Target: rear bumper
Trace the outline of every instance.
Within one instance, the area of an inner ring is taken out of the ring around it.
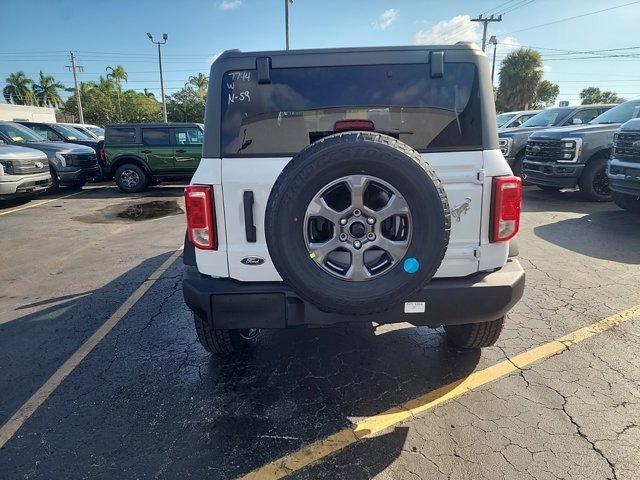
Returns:
[[[525,280],[525,274],[519,262],[512,258],[499,270],[492,272],[481,272],[464,278],[434,279],[421,291],[406,300],[425,303],[425,313],[405,313],[405,304],[400,304],[387,311],[371,315],[359,316],[332,314],[320,311],[313,305],[299,298],[295,292],[282,282],[241,282],[230,279],[217,279],[199,274],[195,267],[187,266],[183,278],[183,294],[187,306],[197,314],[211,323],[213,328],[224,329],[267,328],[284,328],[305,325],[328,325],[347,322],[407,323],[432,326],[473,323],[495,320],[506,314],[523,295]]]
[[[614,158],[609,163],[607,170],[607,174],[609,178],[611,190],[618,193],[635,196],[640,196],[640,163],[630,162],[625,162]]]
[[[585,166],[584,164],[579,164],[548,162],[541,162],[525,159],[523,163],[523,179],[526,179],[527,184],[558,187],[565,188],[574,188],[577,184],[580,176]]]

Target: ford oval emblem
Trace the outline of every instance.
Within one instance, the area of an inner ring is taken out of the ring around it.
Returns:
[[[249,257],[244,257],[241,261],[244,265],[253,266],[262,265],[265,261],[265,259],[255,256],[247,256]]]

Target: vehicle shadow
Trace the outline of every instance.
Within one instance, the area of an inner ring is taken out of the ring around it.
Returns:
[[[40,198],[36,196],[20,196],[15,198],[7,199],[0,199],[0,212],[3,210],[11,210],[9,209],[20,207],[27,204],[32,201]]]
[[[215,422],[216,446],[208,451],[209,462],[214,463],[216,458],[225,458],[238,449],[238,434],[246,432],[241,448],[248,454],[237,456],[219,472],[222,478],[235,478],[319,439],[327,437],[345,428],[350,428],[356,419],[375,415],[425,393],[450,385],[442,390],[442,396],[475,370],[480,359],[480,351],[462,352],[449,347],[438,330],[411,327],[379,333],[366,326],[357,324],[330,328],[267,332],[254,349],[222,361],[214,358],[210,360],[206,386],[233,408]],[[398,458],[408,435],[405,427],[392,427],[391,432],[365,441],[375,449],[368,449],[347,471],[340,470],[341,478],[371,478],[372,473],[382,471]],[[304,478],[336,478],[330,466],[324,465],[304,473]],[[354,446],[348,448],[344,455],[349,455]],[[193,441],[202,434],[194,433]],[[350,463],[342,458],[342,466]]]
[[[561,247],[590,257],[626,264],[640,264],[640,216],[620,209],[611,211],[598,211],[579,218],[572,218],[535,227],[533,231],[536,236]]]
[[[98,289],[79,292],[48,299],[26,299],[24,303],[14,308],[15,313],[20,311],[23,315],[0,325],[0,411],[0,425],[4,423],[23,402],[27,400],[68,357],[95,331],[172,252],[150,258]],[[26,314],[21,310],[39,308],[44,307]]]
[[[181,264],[178,260],[74,371],[21,430],[6,446],[0,459],[0,470],[18,478],[40,461],[36,478],[86,478],[95,473],[96,459],[109,465],[110,478],[236,478],[318,440],[350,427],[360,418],[372,416],[419,396],[464,379],[476,369],[481,358],[479,351],[461,352],[447,345],[441,330],[404,324],[375,328],[369,324],[350,324],[337,327],[264,331],[250,349],[224,358],[208,355],[198,342],[191,314],[183,303],[180,288]],[[167,255],[148,260],[95,292],[68,300],[0,326],[0,423],[7,419],[122,303]],[[344,477],[342,464],[336,475],[331,475],[332,465],[310,467],[311,478],[369,478],[395,461],[402,451],[409,427],[401,425],[349,448],[332,458],[358,457]],[[46,445],[57,445],[52,453]]]

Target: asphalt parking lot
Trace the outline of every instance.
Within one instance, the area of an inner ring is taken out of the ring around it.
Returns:
[[[469,479],[640,479],[640,309],[628,311],[640,304],[640,218],[609,204],[585,203],[574,192],[548,193],[530,187],[525,190],[519,257],[528,274],[525,296],[510,315],[498,345],[478,353],[457,353],[446,344],[442,331],[401,325],[377,327],[366,326],[263,332],[252,350],[224,360],[212,360],[199,345],[180,287],[182,264],[177,255],[184,235],[181,187],[161,186],[129,198],[110,186],[98,185],[74,192],[0,205],[0,429],[0,479],[127,479],[272,477],[287,474],[292,478]],[[356,425],[369,425],[371,435],[344,437]],[[93,338],[92,348],[77,354],[85,342]],[[111,329],[94,336],[107,321]],[[407,405],[418,408],[407,415]]]

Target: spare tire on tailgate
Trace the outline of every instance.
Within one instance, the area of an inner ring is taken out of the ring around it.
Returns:
[[[449,204],[442,184],[433,170],[414,149],[394,138],[373,132],[357,132],[337,133],[317,141],[299,153],[288,163],[273,186],[266,209],[265,230],[267,243],[271,258],[281,277],[300,297],[324,311],[343,314],[362,315],[386,310],[403,301],[430,281],[441,263],[448,245],[450,229]]]

